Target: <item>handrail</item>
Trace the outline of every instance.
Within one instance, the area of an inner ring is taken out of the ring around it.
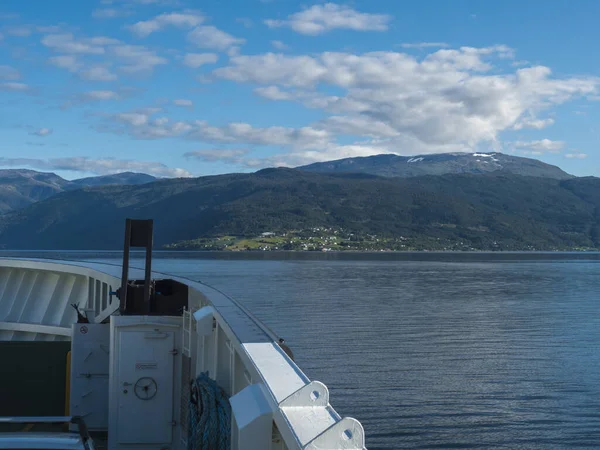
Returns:
[[[34,333],[55,335],[58,336],[71,337],[71,328],[39,324],[18,322],[14,322],[0,321],[0,331],[30,332]]]

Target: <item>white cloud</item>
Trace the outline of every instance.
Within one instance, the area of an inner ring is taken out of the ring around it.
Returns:
[[[427,56],[424,61],[426,63],[432,63],[432,67],[439,68],[451,68],[461,70],[478,71],[483,72],[488,71],[492,68],[491,64],[481,58],[485,56],[493,55],[502,58],[512,58],[514,53],[512,49],[503,45],[496,45],[496,46],[480,48],[468,47],[461,47],[458,49],[441,49]]]
[[[81,78],[88,81],[113,81],[119,78],[106,67],[102,66],[91,66],[84,69],[85,65],[76,55],[60,55],[48,58],[49,63],[57,67],[67,70],[72,73],[76,73]]]
[[[285,50],[289,48],[290,47],[281,41],[277,40],[272,40],[271,43],[274,48],[278,50]]]
[[[281,89],[276,86],[268,86],[266,87],[262,87],[254,89],[255,93],[260,96],[266,98],[270,100],[282,101],[295,99],[296,97],[291,93],[286,91],[282,91]]]
[[[9,167],[30,167],[35,169],[55,171],[60,170],[90,173],[98,175],[105,175],[130,171],[147,173],[159,177],[190,177],[191,175],[187,170],[179,168],[171,168],[162,163],[149,161],[127,160],[112,158],[69,157],[44,159],[22,158],[10,158],[0,157],[0,166]]]
[[[72,33],[48,34],[42,40],[42,44],[55,51],[63,54],[49,59],[50,63],[79,74],[81,78],[91,81],[112,81],[118,78],[106,66],[112,64],[113,61],[119,63],[118,70],[129,74],[150,73],[156,66],[167,64],[168,60],[149,48],[139,45],[128,45],[116,39],[103,36],[87,37],[75,37]],[[88,56],[92,57],[98,55],[103,55],[104,62],[108,64],[100,65],[94,63],[90,66],[79,59]],[[85,70],[81,69],[87,66]]]
[[[213,71],[212,77],[250,84],[257,95],[272,101],[293,101],[310,108],[319,109],[323,118],[300,128],[278,127],[255,127],[248,123],[232,123],[216,126],[203,121],[177,121],[155,111],[131,111],[111,116],[99,129],[140,139],[155,139],[175,137],[207,143],[245,147],[254,145],[269,146],[275,155],[266,160],[248,159],[248,164],[282,163],[293,165],[344,157],[386,153],[409,154],[472,151],[487,148],[499,149],[503,132],[516,129],[542,129],[552,124],[552,109],[568,100],[597,96],[600,78],[587,76],[557,77],[546,67],[541,66],[513,69],[503,60],[514,57],[512,49],[499,45],[485,48],[462,47],[457,49],[444,48],[419,56],[398,52],[370,52],[362,54],[332,52],[310,55],[289,55],[278,53],[232,56],[226,65]],[[565,142],[540,139],[506,144],[522,152],[555,152],[564,148]],[[183,63],[193,65],[206,61],[204,56],[196,59],[183,55]]]
[[[95,18],[104,19],[109,18],[113,18],[129,16],[132,13],[129,11],[124,9],[106,8],[101,8],[93,11],[92,16]]]
[[[186,99],[175,99],[174,101],[173,99],[173,104],[177,106],[190,108],[193,107],[193,103],[192,100]]]
[[[2,82],[4,83],[0,83],[0,90],[7,91],[25,92],[30,91],[31,88],[26,84],[25,83],[15,82]]]
[[[132,74],[135,73],[146,72],[150,72],[158,65],[163,65],[168,63],[167,59],[157,55],[155,52],[143,46],[135,45],[120,45],[112,47],[111,51],[123,64],[120,68],[121,71]]]
[[[172,122],[167,117],[152,118],[156,114],[162,111],[158,108],[150,108],[145,110],[141,110],[117,114],[109,118],[110,122],[99,128],[99,131],[130,135],[138,139],[156,139],[177,137],[209,143],[233,145],[237,144],[271,146],[280,149],[281,153],[268,158],[244,158],[243,154],[235,155],[236,159],[229,158],[228,161],[255,167],[271,165],[284,166],[292,166],[319,161],[355,156],[368,156],[383,153],[399,153],[395,149],[402,149],[403,154],[409,154],[416,149],[420,153],[432,153],[466,151],[467,147],[455,144],[442,144],[435,146],[424,146],[413,138],[402,136],[386,139],[370,139],[342,145],[335,142],[336,136],[329,131],[318,127],[289,128],[276,126],[261,128],[254,127],[246,123],[232,123],[222,126],[213,126],[204,121],[184,121]],[[212,157],[198,153],[197,157]]]
[[[226,52],[229,57],[233,57],[237,56],[241,54],[241,48],[238,46],[233,46],[228,49],[227,50]]]
[[[220,127],[210,125],[205,121],[198,120],[192,121],[172,121],[165,117],[154,119],[154,115],[162,111],[160,108],[147,108],[145,109],[115,114],[109,118],[109,122],[99,130],[121,134],[127,134],[140,139],[154,139],[179,136],[187,139],[215,143],[244,143],[256,145],[270,145],[283,147],[290,146],[296,148],[316,148],[329,144],[332,137],[329,132],[310,127],[294,128],[281,127],[277,126],[262,128],[257,128],[245,123],[232,122]]]
[[[243,55],[231,58],[229,64],[212,72],[215,77],[260,85],[253,92],[271,100],[290,100],[299,102],[308,107],[322,109],[328,116],[311,127],[329,132],[333,136],[341,134],[370,139],[365,143],[359,140],[352,146],[345,146],[344,151],[376,148],[381,152],[401,151],[405,154],[428,153],[444,151],[473,151],[479,145],[498,146],[499,134],[514,127],[539,128],[550,125],[552,119],[532,119],[531,111],[538,113],[575,98],[593,96],[598,90],[600,80],[595,77],[555,78],[548,68],[540,66],[521,69],[515,72],[499,73],[492,63],[499,58],[512,58],[512,50],[504,45],[482,48],[441,49],[421,58],[399,52],[372,52],[359,55],[335,52],[327,52],[313,56],[297,56],[269,53],[249,56]],[[335,89],[338,95],[324,95],[323,91]],[[339,152],[339,147],[330,147],[331,151]]]
[[[56,56],[48,58],[48,62],[53,65],[60,68],[65,69],[71,72],[76,72],[83,66],[78,60],[76,56],[72,55],[59,55],[61,56]]]
[[[100,66],[90,67],[89,69],[81,71],[79,74],[80,78],[90,81],[101,81],[105,82],[112,81],[116,80],[118,77],[107,68]]]
[[[130,125],[134,127],[138,127],[147,124],[149,119],[149,114],[138,112],[130,112],[128,113],[120,113],[115,116],[116,120]]]
[[[204,17],[195,13],[164,13],[150,20],[138,22],[128,27],[131,31],[139,37],[146,37],[154,32],[159,31],[168,26],[172,26],[180,28],[191,28],[198,25],[204,21]]]
[[[21,78],[21,76],[20,72],[16,69],[10,66],[6,65],[0,65],[0,80],[16,80],[20,78]]]
[[[531,150],[542,151],[555,152],[560,150],[565,147],[565,142],[561,141],[554,141],[547,139],[540,139],[542,140],[524,141],[517,141],[513,143],[513,146],[518,149],[527,149]]]
[[[348,29],[358,31],[384,31],[388,29],[388,24],[391,20],[391,16],[384,14],[372,14],[359,12],[347,6],[333,3],[327,3],[323,5],[316,5],[297,13],[291,15],[285,20],[266,20],[265,22],[270,28],[281,27],[289,27],[299,33],[307,35],[318,35],[334,29]]]
[[[204,149],[190,152],[186,152],[183,156],[190,159],[195,159],[207,162],[223,161],[233,163],[239,163],[244,161],[244,157],[249,153],[249,149],[230,149],[228,148],[222,149],[216,148],[218,149]]]
[[[18,26],[11,26],[3,28],[3,32],[8,35],[18,37],[27,37],[31,35],[32,33],[32,27],[29,25],[20,25]]]
[[[188,40],[192,43],[201,48],[215,49],[223,51],[232,46],[245,43],[245,39],[235,37],[213,26],[198,26],[191,31],[188,35]]]
[[[309,90],[290,89],[284,90],[275,85],[268,86],[256,88],[252,91],[258,95],[269,100],[276,101],[299,101],[309,108],[323,108],[333,98],[338,98],[336,97],[324,97],[316,92]]]
[[[550,118],[544,119],[537,119],[530,117],[528,118],[523,118],[522,120],[515,124],[513,128],[516,130],[520,130],[526,128],[538,129],[542,129],[554,124],[554,119]]]
[[[421,49],[437,47],[438,48],[446,48],[450,46],[446,43],[442,42],[418,42],[414,43],[404,43],[400,44],[400,47],[408,49]]]
[[[96,127],[97,131],[129,135],[137,139],[156,139],[179,136],[183,136],[191,130],[192,126],[190,123],[182,121],[171,121],[166,117],[153,118],[154,115],[162,111],[162,108],[146,108],[133,111],[115,114],[107,117],[107,121]]]
[[[205,142],[226,143],[244,143],[256,145],[270,145],[284,147],[289,146],[297,148],[314,148],[327,145],[330,141],[332,136],[326,130],[319,130],[311,127],[293,128],[281,127],[275,126],[263,128],[256,128],[246,123],[230,123],[224,126],[218,127],[212,126],[204,121],[193,121],[191,131],[185,136],[189,139],[201,140]]]
[[[107,46],[119,44],[122,42],[118,40],[113,38],[111,38],[102,36],[98,36],[96,37],[92,37],[87,39],[88,42],[94,45],[100,45]]]
[[[251,56],[241,55],[231,59],[230,65],[216,70],[215,74],[220,77],[241,82],[254,82],[262,84],[281,84],[287,86],[307,87],[322,83],[347,87],[388,87],[407,81],[415,83],[423,79],[434,79],[438,77],[448,76],[445,85],[455,85],[463,79],[467,79],[469,74],[463,71],[487,71],[492,67],[482,58],[507,53],[507,47],[498,46],[479,49],[464,47],[458,50],[440,50],[429,55],[420,62],[413,56],[404,53],[388,52],[372,52],[361,55],[335,52],[325,52],[316,57],[303,55],[294,56],[277,53],[269,53]]]
[[[72,33],[63,33],[59,34],[50,34],[43,37],[41,41],[44,46],[48,47],[57,52],[64,53],[87,54],[104,54],[105,50],[102,42],[94,41],[86,38],[76,39]]]
[[[218,55],[211,53],[187,53],[184,57],[183,64],[189,67],[193,68],[197,68],[205,64],[211,64],[216,63],[218,59]]]
[[[117,100],[122,97],[117,92],[109,90],[95,90],[87,92],[81,94],[81,98],[85,100],[94,101],[100,101]]]
[[[42,137],[52,134],[53,130],[48,128],[41,128],[31,133],[30,134]]]
[[[332,116],[319,122],[323,128],[333,133],[345,135],[359,135],[374,138],[382,137],[386,138],[395,137],[400,134],[395,128],[384,122],[371,118],[363,116]]]
[[[564,155],[566,157],[564,158],[575,159],[583,159],[587,158],[588,155],[584,153],[568,153]]]
[[[311,86],[320,81],[320,78],[327,74],[327,68],[314,58],[309,56],[288,56],[281,54],[268,53],[262,55],[250,56],[242,55],[231,58],[231,65],[217,69],[214,73],[219,77],[239,82],[253,82],[261,84],[282,84],[288,86]]]

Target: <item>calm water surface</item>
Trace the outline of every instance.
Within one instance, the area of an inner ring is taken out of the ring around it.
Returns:
[[[600,285],[600,255],[469,255],[357,256],[341,259],[336,256],[277,256],[245,258],[227,255],[157,253],[153,268],[209,283],[241,301],[290,344],[300,367],[313,379],[324,382],[331,390],[331,402],[341,415],[357,417],[366,428],[368,449],[435,448],[600,448],[600,311],[598,304]],[[119,254],[61,253],[62,257],[120,263]]]

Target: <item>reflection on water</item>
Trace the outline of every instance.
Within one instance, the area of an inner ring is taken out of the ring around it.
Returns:
[[[427,448],[598,448],[600,441],[600,312],[598,306],[600,271],[599,254],[415,254],[295,255],[235,254],[164,253],[156,253],[154,268],[210,283],[241,301],[290,344],[301,368],[311,377],[330,386],[332,404],[342,414],[358,418],[366,428],[368,449]],[[62,258],[119,262],[119,253],[59,252]]]

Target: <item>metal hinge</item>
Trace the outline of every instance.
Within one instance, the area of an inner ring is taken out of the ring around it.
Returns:
[[[179,353],[178,349],[174,349],[168,352],[173,355],[178,355]]]

